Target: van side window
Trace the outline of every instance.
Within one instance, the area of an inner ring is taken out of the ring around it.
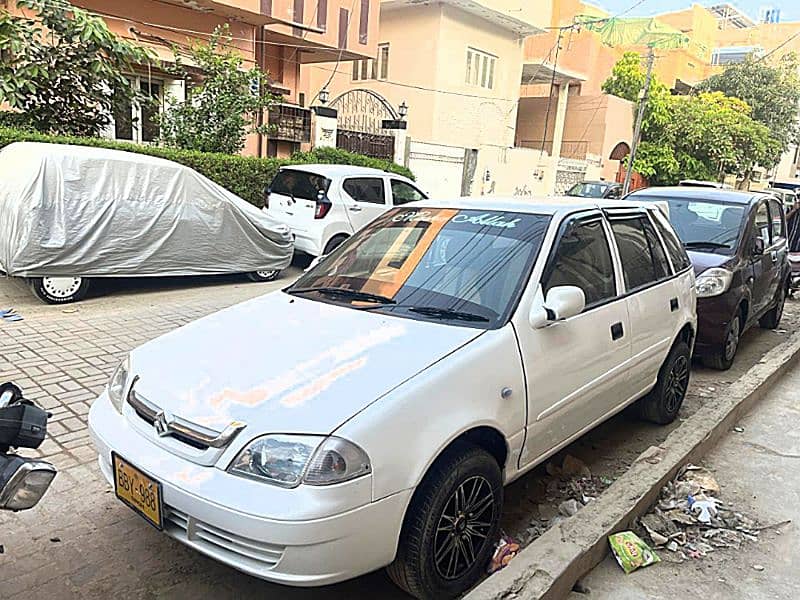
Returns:
[[[755,217],[755,227],[756,235],[763,239],[765,246],[770,246],[772,242],[771,237],[771,225],[766,201],[763,201],[758,204]]]
[[[574,221],[568,224],[558,243],[554,256],[542,280],[542,285],[545,296],[552,287],[569,285],[581,288],[585,295],[586,307],[589,308],[616,296],[614,269],[608,241],[601,220],[597,219],[589,222]]]
[[[769,207],[771,219],[771,230],[773,243],[780,239],[785,237],[783,209],[781,204],[775,200],[769,200]]]
[[[663,222],[659,214],[653,214],[653,221],[662,238],[664,241],[667,253],[671,260],[675,273],[680,272],[691,266],[691,262],[682,244],[676,236],[674,232],[667,227]]]
[[[611,227],[616,240],[622,262],[624,279],[627,291],[633,291],[666,278],[669,274],[665,253],[652,227],[645,216],[611,220]]]
[[[384,180],[381,178],[368,178],[351,178],[344,181],[343,185],[344,191],[357,202],[362,202],[378,204],[385,204],[385,197]]]

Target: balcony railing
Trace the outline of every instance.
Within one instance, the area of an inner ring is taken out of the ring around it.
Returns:
[[[292,105],[282,104],[278,104],[269,108],[268,123],[270,127],[269,138],[275,140],[287,141],[300,143],[309,142],[311,138],[311,110]]]

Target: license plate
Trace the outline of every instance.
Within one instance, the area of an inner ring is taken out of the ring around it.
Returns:
[[[113,465],[115,490],[116,496],[151,524],[160,530],[163,530],[162,515],[163,511],[162,502],[162,484],[149,477],[115,453],[112,453],[112,461]]]

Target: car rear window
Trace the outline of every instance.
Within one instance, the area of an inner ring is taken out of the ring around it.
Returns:
[[[268,192],[302,199],[316,201],[320,191],[326,193],[331,182],[329,179],[321,175],[293,169],[285,169],[278,172],[271,184]]]

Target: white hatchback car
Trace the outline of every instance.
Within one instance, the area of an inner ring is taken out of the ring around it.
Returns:
[[[319,164],[281,167],[266,192],[264,212],[288,225],[294,235],[296,249],[313,256],[328,254],[355,232],[393,207],[428,198],[410,179],[376,169],[346,165]]]
[[[103,474],[115,486],[116,496],[160,530],[199,551],[254,576],[281,583],[308,586],[334,583],[387,566],[393,581],[419,598],[450,598],[462,593],[483,574],[499,534],[504,486],[598,424],[637,400],[642,417],[663,424],[676,418],[689,382],[690,356],[696,329],[694,276],[683,249],[669,223],[654,205],[580,198],[515,201],[464,198],[450,202],[426,202],[391,210],[364,228],[284,290],[270,293],[201,319],[139,347],[123,361],[90,411],[89,422]]]

